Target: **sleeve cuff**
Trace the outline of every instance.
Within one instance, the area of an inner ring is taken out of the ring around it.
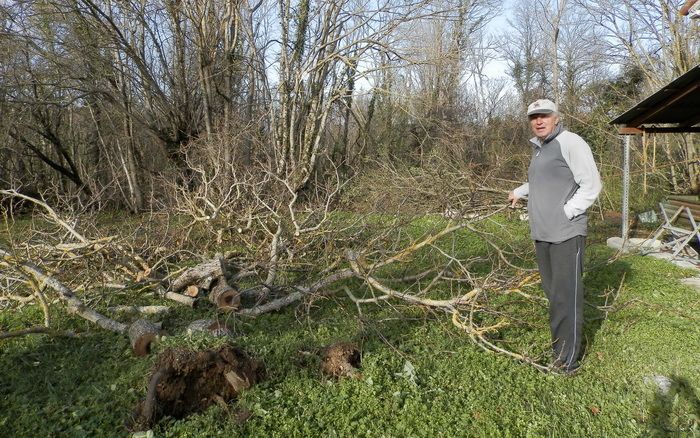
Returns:
[[[524,186],[521,186],[513,190],[514,195],[519,198],[525,198],[528,196],[528,192]]]
[[[569,220],[573,219],[575,215],[573,213],[571,210],[571,207],[567,204],[565,204],[563,208],[564,212],[566,216]]]

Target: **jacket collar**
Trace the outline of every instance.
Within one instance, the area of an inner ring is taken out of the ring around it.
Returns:
[[[534,144],[538,147],[540,147],[548,143],[558,136],[564,130],[563,125],[560,121],[555,127],[553,131],[543,140],[545,141],[541,141],[536,137],[530,138],[530,142]]]

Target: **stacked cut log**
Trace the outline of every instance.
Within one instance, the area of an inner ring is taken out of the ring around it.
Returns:
[[[206,282],[216,277],[223,275],[223,272],[221,266],[222,262],[219,258],[215,258],[204,262],[196,266],[186,269],[178,278],[174,280],[171,287],[172,291],[178,293],[184,290],[189,286],[194,285],[206,285]]]
[[[218,309],[225,311],[231,311],[240,307],[240,293],[227,279],[231,270],[224,257],[218,256],[213,259],[206,261],[183,272],[172,284],[171,291],[165,295],[171,299],[180,298],[176,301],[185,302],[191,302],[180,297],[189,297],[192,301],[208,293],[208,300],[216,305]]]

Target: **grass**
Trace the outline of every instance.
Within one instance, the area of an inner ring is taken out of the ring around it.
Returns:
[[[617,290],[624,275],[624,284],[611,304],[616,310],[605,315],[591,305],[585,309],[586,356],[579,374],[571,378],[542,374],[532,368],[479,349],[444,316],[418,308],[389,303],[365,307],[362,319],[348,298],[338,295],[254,319],[227,318],[237,334],[234,342],[265,363],[268,378],[227,407],[217,406],[182,420],[165,419],[152,431],[158,437],[255,436],[265,437],[314,436],[478,436],[700,436],[699,293],[678,281],[694,274],[657,259],[632,256],[605,263],[611,253],[594,237],[587,253],[586,298],[592,305],[604,304],[603,293]],[[78,332],[75,338],[38,335],[0,342],[0,436],[129,436],[122,424],[135,403],[146,394],[147,373],[155,357],[133,358],[126,340],[54,309],[54,328]],[[538,353],[547,350],[548,334],[545,307],[502,295],[493,304],[522,316],[522,323],[498,334],[508,345]],[[361,379],[326,379],[301,353],[338,341],[356,341],[363,351]],[[41,310],[34,306],[0,312],[1,330],[20,329],[41,320]],[[176,334],[192,319],[215,316],[213,310],[178,308],[163,321]],[[174,334],[156,345],[156,353],[169,346],[210,347],[222,341]],[[458,245],[457,250],[466,253],[485,249],[466,233],[439,245]],[[430,218],[418,220],[405,230],[409,239],[441,224]],[[521,223],[498,221],[489,226],[523,237],[524,229]],[[666,376],[671,384],[667,394],[658,392],[653,376]],[[238,425],[234,413],[243,408],[253,413],[249,420]],[[125,291],[120,300],[143,303],[148,300]],[[530,292],[541,293],[536,286]]]

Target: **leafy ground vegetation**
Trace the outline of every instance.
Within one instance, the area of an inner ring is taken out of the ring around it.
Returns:
[[[132,408],[145,396],[149,370],[158,354],[172,347],[198,349],[234,343],[265,364],[265,378],[232,403],[218,403],[206,410],[182,419],[164,418],[151,431],[156,436],[641,436],[700,436],[699,294],[678,281],[694,274],[653,258],[634,256],[618,258],[600,242],[603,234],[593,231],[587,256],[585,354],[582,370],[572,378],[548,374],[510,358],[480,349],[442,313],[386,299],[359,309],[343,292],[304,300],[298,305],[254,318],[217,313],[216,309],[177,307],[162,320],[172,334],[161,339],[147,358],[135,358],[124,338],[64,312],[53,312],[53,329],[74,332],[75,336],[35,335],[3,340],[0,346],[0,430],[4,436],[129,436],[124,425]],[[547,312],[543,303],[514,293],[490,296],[492,310],[482,318],[496,321],[504,314],[517,315],[517,321],[488,334],[490,340],[541,359],[548,348]],[[314,351],[337,341],[357,343],[362,361],[356,376],[337,379],[321,374]],[[0,314],[0,326],[4,332],[28,327],[42,318],[42,309],[35,304],[4,309]],[[188,322],[200,318],[223,318],[234,332],[227,339],[181,334]],[[155,298],[127,289],[91,296],[86,302],[102,311],[114,301],[144,305]],[[460,230],[450,242],[463,255],[484,251],[484,245],[466,230]],[[502,217],[494,221],[494,228],[525,237],[523,223]],[[441,220],[423,218],[405,225],[405,234],[419,235]],[[527,296],[542,296],[538,285],[526,286]],[[363,286],[358,280],[348,280],[344,285],[358,292]],[[520,241],[526,253],[527,239]]]

